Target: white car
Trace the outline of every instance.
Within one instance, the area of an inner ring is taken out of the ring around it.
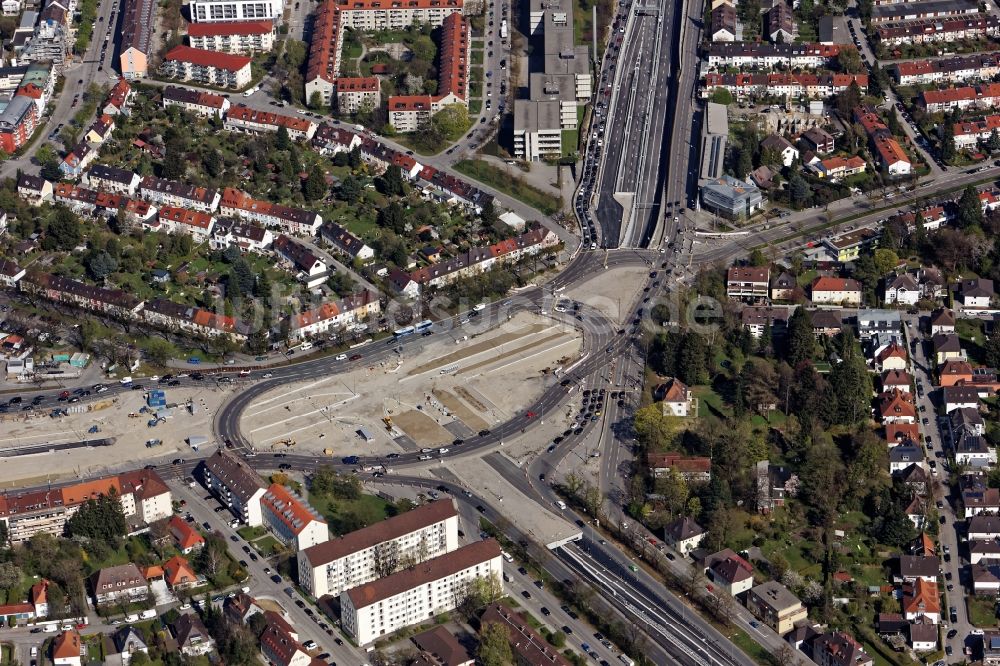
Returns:
[[[449,448],[447,447],[442,447],[438,449],[438,453],[440,454],[444,454],[449,452]]]
[[[346,359],[348,358],[346,354],[340,354],[335,357],[335,360],[340,361],[348,360]]]
[[[317,645],[314,640],[309,640],[304,643],[303,642],[303,647],[307,650],[311,650],[316,649]]]

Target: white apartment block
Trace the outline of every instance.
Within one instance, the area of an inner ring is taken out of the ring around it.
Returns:
[[[299,552],[297,557],[299,584],[313,597],[318,598],[328,595],[338,595],[347,590],[383,577],[390,562],[417,562],[453,551],[458,547],[458,514],[452,499],[431,502],[410,511]]]
[[[279,484],[271,484],[261,499],[262,516],[265,524],[277,538],[297,551],[325,542],[330,538],[326,521],[308,503],[292,494],[286,487]]]
[[[497,581],[501,580],[502,572],[501,548],[493,538],[475,542],[417,565],[343,592],[340,594],[342,627],[361,645],[366,645],[381,637],[405,627],[427,621],[436,615],[456,608],[467,596],[469,584],[476,579],[495,577]]]
[[[259,476],[242,461],[220,449],[204,462],[204,479],[207,487],[244,523],[251,526],[259,526],[264,524],[261,505],[261,499],[265,492],[264,485]]]
[[[272,51],[276,30],[272,20],[256,21],[193,23],[188,25],[188,41],[193,48],[242,55]]]
[[[191,18],[194,23],[269,20],[273,21],[281,17],[283,9],[283,3],[279,0],[192,0],[189,5]]]
[[[360,30],[392,30],[403,29],[414,24],[429,24],[435,27],[440,26],[446,17],[454,13],[462,13],[463,0],[409,0],[405,2],[383,2],[379,0],[357,0],[341,8],[341,21],[344,26]]]

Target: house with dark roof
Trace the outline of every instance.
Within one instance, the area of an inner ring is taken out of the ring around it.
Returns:
[[[207,654],[214,649],[214,641],[200,618],[195,613],[184,613],[170,626],[174,637],[182,654],[189,657],[194,657]]]
[[[664,528],[664,541],[671,547],[686,556],[692,550],[698,547],[708,533],[692,519],[686,516],[675,519]]]
[[[770,296],[772,301],[785,301],[793,298],[798,287],[797,279],[790,273],[783,271],[772,280]]]
[[[506,629],[509,636],[509,641],[517,666],[570,666],[570,662],[535,630],[525,617],[499,602],[489,605],[480,618],[481,625],[496,624]]]
[[[426,666],[473,666],[475,659],[445,626],[438,626],[410,638],[420,652],[418,660],[422,660]]]
[[[95,601],[98,606],[119,602],[130,603],[148,598],[149,592],[147,581],[137,566],[132,563],[100,569],[91,576],[91,585]]]
[[[957,291],[958,298],[965,308],[969,309],[980,308],[988,308],[995,294],[992,280],[983,278],[964,279],[958,284]]]
[[[937,582],[941,564],[939,558],[935,555],[922,556],[903,554],[897,558],[898,573],[896,582],[906,582],[921,578],[928,582]]]
[[[345,228],[333,222],[328,221],[320,227],[320,235],[333,248],[339,253],[347,257],[351,260],[357,259],[364,262],[374,259],[374,250]]]
[[[894,304],[912,306],[921,298],[921,290],[915,278],[907,272],[899,275],[893,275],[885,279],[884,299],[886,304],[890,305]]]
[[[938,333],[933,335],[931,340],[936,362],[939,366],[950,359],[965,360],[966,356],[959,337],[956,333]]]

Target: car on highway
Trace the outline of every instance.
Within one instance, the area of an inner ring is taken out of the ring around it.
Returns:
[[[335,360],[340,361],[347,360],[349,357],[345,354],[340,354],[335,357]]]

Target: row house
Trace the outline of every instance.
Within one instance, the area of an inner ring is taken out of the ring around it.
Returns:
[[[224,127],[230,131],[237,131],[249,134],[257,134],[277,132],[279,128],[284,127],[292,140],[309,140],[313,138],[317,129],[317,124],[306,119],[265,111],[259,111],[239,104],[230,108],[226,116]]]
[[[39,295],[50,300],[69,304],[85,310],[97,312],[122,319],[134,319],[143,307],[143,302],[122,290],[99,288],[71,279],[49,274],[31,272],[27,274],[19,283],[20,290],[26,293]]]
[[[291,320],[290,335],[300,340],[324,335],[328,333],[360,322],[378,315],[381,311],[381,305],[377,293],[365,290],[336,302],[326,302],[317,307],[292,316]]]
[[[528,256],[535,255],[559,244],[558,238],[552,231],[540,226],[535,227],[513,238],[504,240],[484,248],[473,248],[453,258],[412,272],[409,277],[418,285],[432,287],[443,286],[461,278],[485,272],[495,265],[503,265],[515,263]]]
[[[864,74],[754,73],[735,74],[721,73],[709,73],[705,75],[703,97],[708,97],[714,89],[724,88],[738,99],[756,96],[793,97],[807,96],[816,99],[825,99],[846,90],[855,82],[863,91],[868,85],[868,76]]]
[[[927,90],[920,93],[919,102],[928,113],[934,113],[948,111],[957,108],[963,110],[971,108],[992,108],[1000,105],[1000,84],[992,83],[973,86],[966,86],[943,89]]]
[[[934,206],[930,206],[919,211],[919,220],[924,231],[935,231],[948,222],[949,218],[944,207],[939,205]],[[918,213],[910,211],[896,215],[892,218],[905,224],[908,230],[915,231],[917,226],[918,217]]]
[[[463,13],[463,0],[408,0],[408,2],[387,4],[379,0],[354,0],[349,3],[337,1],[345,26],[358,30],[392,30],[403,29],[414,24],[428,24],[434,27],[441,26],[450,15]]]
[[[277,237],[273,244],[273,248],[281,257],[292,265],[297,272],[297,278],[310,289],[324,283],[330,274],[329,268],[325,261],[307,247],[282,234]]]
[[[980,7],[977,0],[927,0],[920,2],[895,2],[879,3],[872,8],[871,19],[872,23],[882,23],[907,20],[952,18],[961,15],[974,15],[979,14]]]
[[[98,151],[96,147],[85,139],[77,143],[66,155],[62,160],[59,165],[60,170],[66,178],[79,178],[87,167],[98,157]]]
[[[54,193],[54,200],[66,206],[78,214],[93,214],[96,210],[96,200],[98,195],[98,191],[68,183],[58,183],[55,188]]]
[[[321,123],[317,128],[311,142],[314,149],[322,155],[332,155],[343,152],[349,152],[356,148],[360,148],[362,142],[360,136],[341,127],[325,123]]]
[[[177,107],[201,116],[214,117],[222,119],[230,108],[230,102],[226,97],[208,92],[170,86],[166,86],[161,95],[163,108],[168,109],[172,107]]]
[[[933,60],[920,60],[901,62],[891,66],[891,71],[898,83],[905,86],[945,83],[955,83],[978,80],[987,81],[1000,74],[1000,52],[993,52],[949,57]]]
[[[816,278],[811,285],[810,298],[814,304],[860,306],[862,297],[861,286],[858,281],[848,278],[822,276]]]
[[[1000,18],[990,13],[972,18],[955,18],[943,20],[918,20],[881,24],[875,30],[876,39],[884,45],[895,46],[906,44],[920,44],[957,41],[965,39],[995,38],[1000,35]]]
[[[183,233],[192,237],[196,242],[201,243],[207,241],[215,225],[215,217],[208,213],[172,206],[160,206],[156,220],[143,223],[143,227],[153,231],[159,231],[167,233]]]
[[[864,127],[874,151],[878,156],[883,169],[891,176],[900,176],[910,174],[912,165],[905,152],[881,119],[872,109],[862,106],[858,106],[853,111],[854,119]]]
[[[744,69],[772,69],[779,67],[792,69],[803,68],[815,69],[835,65],[841,49],[853,49],[851,45],[828,45],[815,43],[801,44],[792,43],[776,44],[753,42],[712,43],[708,49],[707,61],[710,68],[715,69],[734,67]]]
[[[220,199],[220,213],[224,216],[234,217],[266,227],[281,228],[286,234],[314,237],[324,221],[317,212],[272,203],[254,198],[242,191],[234,188],[225,188]]]
[[[335,99],[334,92],[336,81],[340,73],[341,41],[343,29],[342,12],[336,0],[324,0],[316,10],[313,20],[312,33],[305,77],[305,99],[310,99],[318,92],[324,105],[331,107]]]
[[[263,227],[248,223],[225,219],[218,219],[215,224],[210,240],[210,247],[214,250],[220,251],[234,245],[244,252],[251,252],[257,254],[262,254],[269,250],[273,244],[274,238],[272,231]]]
[[[219,206],[221,195],[219,191],[213,188],[206,188],[178,182],[153,176],[145,176],[140,183],[140,194],[145,199],[159,205],[187,208],[202,212],[213,213]]]
[[[358,260],[364,262],[374,260],[374,250],[345,228],[333,222],[327,222],[320,229],[320,236],[333,248],[340,254],[352,260]]]
[[[984,141],[990,138],[994,131],[1000,131],[1000,115],[996,114],[986,116],[982,119],[955,123],[953,127],[955,145],[957,149],[966,149],[975,147],[979,141]]]
[[[98,164],[94,166],[83,175],[82,184],[95,189],[117,194],[126,194],[130,196],[135,196],[142,178],[133,171],[111,166]]]
[[[665,477],[675,469],[685,481],[694,482],[706,482],[711,480],[711,459],[707,457],[695,456],[688,456],[677,453],[649,453],[647,457],[648,465],[654,477]]]

